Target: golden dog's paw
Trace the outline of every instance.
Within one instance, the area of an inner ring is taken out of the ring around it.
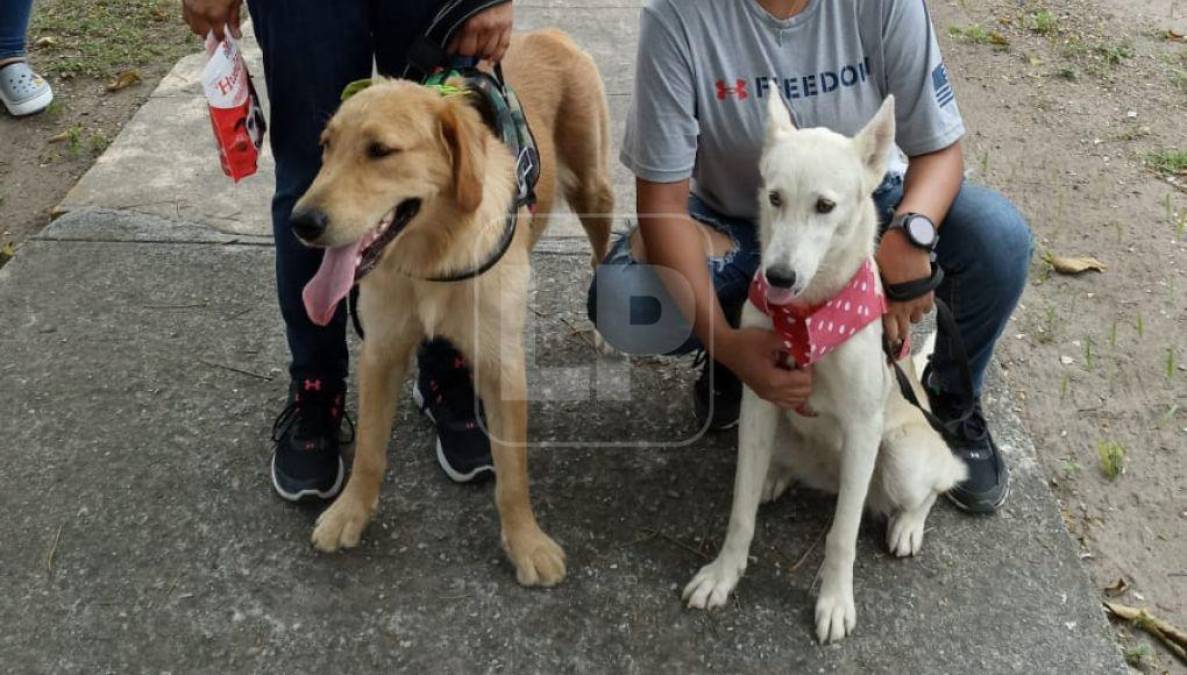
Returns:
[[[532,530],[518,534],[505,533],[503,538],[506,552],[516,569],[517,581],[523,586],[551,586],[560,582],[566,574],[565,554],[562,548],[537,527]]]
[[[333,552],[345,548],[352,548],[358,545],[363,530],[369,521],[371,515],[370,511],[353,499],[341,497],[319,516],[311,538],[313,545],[318,549],[325,552]]]

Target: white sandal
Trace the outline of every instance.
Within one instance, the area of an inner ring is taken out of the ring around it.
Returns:
[[[50,105],[53,99],[53,93],[49,84],[23,61],[17,61],[0,67],[0,97],[9,113],[15,116],[22,116],[40,112]]]

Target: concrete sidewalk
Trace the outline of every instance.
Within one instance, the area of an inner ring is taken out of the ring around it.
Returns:
[[[1004,512],[989,518],[968,518],[943,503],[934,510],[922,556],[901,562],[884,553],[881,523],[865,524],[854,578],[860,623],[854,637],[825,648],[812,638],[813,581],[833,500],[798,490],[762,510],[750,568],[727,609],[708,614],[682,609],[678,592],[723,536],[732,487],[735,437],[724,433],[672,448],[647,445],[690,439],[693,425],[686,391],[697,374],[686,361],[598,357],[581,338],[588,254],[563,226],[536,253],[530,380],[533,490],[540,521],[569,553],[569,578],[551,591],[519,588],[500,550],[491,487],[453,486],[433,460],[431,432],[406,399],[400,407],[380,509],[358,550],[338,555],[316,554],[307,541],[318,509],[289,506],[270,494],[268,432],[286,390],[284,335],[274,303],[273,256],[266,219],[270,169],[234,188],[219,172],[187,58],[68,198],[62,216],[0,271],[0,407],[5,484],[0,496],[0,671],[13,672],[597,671],[1120,673],[1126,669],[1000,377],[993,377],[987,405],[1014,474],[1014,492]],[[591,0],[517,6],[520,26],[560,25],[596,56],[606,76],[617,130],[628,98],[636,9]],[[632,204],[627,177],[617,171],[620,203]]]

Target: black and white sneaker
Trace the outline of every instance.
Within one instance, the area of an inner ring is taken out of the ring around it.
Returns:
[[[305,379],[291,385],[288,405],[275,420],[272,435],[275,445],[271,463],[271,476],[274,489],[281,498],[294,502],[315,499],[331,499],[340,492],[345,476],[345,467],[341,455],[341,444],[353,442],[354,428],[344,409],[345,389],[341,384],[333,385],[324,379]],[[349,427],[348,438],[342,438],[342,428],[344,420]]]
[[[460,484],[488,479],[494,475],[489,439],[486,433],[481,403],[474,390],[469,368],[463,356],[446,341],[438,339],[424,344],[418,354],[418,378],[413,390],[413,398],[419,408],[436,426],[436,454],[439,465],[449,478]]]
[[[953,452],[965,462],[969,470],[969,478],[946,493],[947,498],[959,508],[969,513],[989,514],[1001,507],[1008,497],[1010,488],[1008,468],[991,434],[979,401],[941,391],[930,385],[931,370],[929,365],[924,371],[922,379],[932,411],[950,431],[947,441]]]
[[[705,428],[710,431],[726,430],[737,426],[739,418],[742,393],[742,384],[735,374],[728,368],[709,357],[706,352],[701,351],[693,365],[700,363],[702,370],[693,388],[694,411],[699,428]]]

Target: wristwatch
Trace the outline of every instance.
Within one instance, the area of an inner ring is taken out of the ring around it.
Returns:
[[[939,235],[936,227],[932,220],[925,215],[911,212],[907,212],[899,215],[892,220],[886,231],[894,229],[902,229],[909,242],[917,247],[933,253],[939,239]]]

